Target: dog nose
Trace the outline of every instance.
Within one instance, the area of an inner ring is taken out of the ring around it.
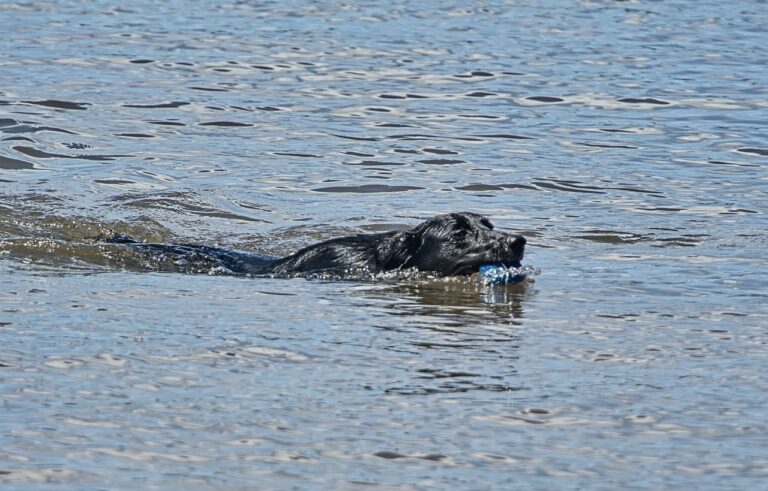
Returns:
[[[518,236],[511,237],[507,239],[511,248],[522,248],[527,243],[526,239],[522,235],[518,235]]]

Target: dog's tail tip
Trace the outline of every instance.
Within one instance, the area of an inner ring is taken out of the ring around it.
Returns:
[[[140,242],[128,234],[124,233],[115,233],[107,237],[105,237],[103,241],[107,243],[118,244],[134,244]]]

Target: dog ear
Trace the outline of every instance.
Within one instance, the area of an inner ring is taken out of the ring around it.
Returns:
[[[455,224],[455,229],[462,230],[472,228],[472,224],[468,216],[463,213],[453,213],[450,215],[453,219]]]

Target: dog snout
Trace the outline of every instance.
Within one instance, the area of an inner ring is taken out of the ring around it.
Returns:
[[[520,249],[524,248],[525,244],[527,243],[526,238],[521,235],[517,235],[519,236],[507,237],[508,246],[512,249]]]

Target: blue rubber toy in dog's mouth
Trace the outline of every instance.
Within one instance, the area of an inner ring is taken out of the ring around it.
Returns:
[[[485,285],[494,285],[515,284],[523,281],[527,277],[518,268],[522,267],[520,261],[513,261],[506,265],[499,263],[483,265],[479,267],[479,272],[480,278]]]

